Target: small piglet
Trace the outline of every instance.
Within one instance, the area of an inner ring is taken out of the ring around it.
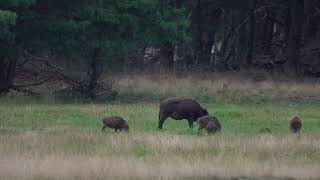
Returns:
[[[290,129],[292,133],[298,133],[299,135],[300,131],[301,127],[302,127],[302,123],[300,118],[296,116],[290,121]]]
[[[115,129],[116,132],[119,128],[120,131],[124,130],[125,131],[129,131],[129,127],[127,122],[122,118],[121,117],[117,117],[111,116],[113,117],[106,117],[102,119],[103,125],[102,131],[104,131],[106,127],[108,127],[114,129]]]
[[[202,129],[206,129],[209,135],[210,134],[214,134],[216,132],[221,130],[221,125],[216,117],[212,116],[207,115],[209,116],[204,116],[199,118],[198,120],[199,126],[199,132]]]
[[[206,127],[204,128],[207,130],[208,134],[213,134],[218,131],[220,131],[220,127],[221,128],[219,124],[217,122],[213,121],[209,121]]]

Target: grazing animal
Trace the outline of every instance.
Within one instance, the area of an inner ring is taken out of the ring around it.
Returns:
[[[207,116],[200,117],[198,120],[199,126],[199,131],[204,128],[207,130],[208,134],[214,134],[216,132],[221,130],[221,125],[216,117],[207,115]]]
[[[220,131],[220,125],[213,121],[209,121],[206,127],[206,129],[209,135],[212,134],[213,134],[218,131]]]
[[[103,125],[102,131],[104,131],[106,127],[113,128],[111,129],[115,129],[116,133],[118,129],[121,131],[123,130],[125,131],[129,131],[129,128],[128,124],[123,118],[119,117],[114,117],[114,116],[112,117],[107,117],[102,119]]]
[[[299,117],[294,117],[290,122],[290,129],[292,133],[298,133],[299,135],[300,131],[301,127],[302,127],[302,123]]]
[[[203,116],[208,115],[208,114],[207,110],[201,107],[199,103],[194,100],[190,99],[188,99],[168,98],[160,102],[159,119],[158,129],[162,129],[164,121],[166,120],[166,118],[170,117],[176,120],[180,120],[184,119],[188,120],[189,126],[191,129],[193,126],[193,122],[196,122],[198,118]]]

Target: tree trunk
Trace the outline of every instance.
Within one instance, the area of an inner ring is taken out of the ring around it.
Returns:
[[[251,4],[250,17],[249,22],[248,41],[248,50],[246,58],[246,62],[249,66],[250,65],[252,64],[253,52],[254,48],[255,32],[255,26],[256,24],[254,11],[255,11],[257,0],[252,0]]]
[[[100,58],[99,57],[100,50],[97,48],[96,50],[95,48],[94,54],[92,58],[92,61],[88,71],[89,78],[89,82],[88,86],[86,90],[86,96],[93,100],[96,98],[96,94],[95,90],[98,84],[98,81],[103,72],[103,66]]]
[[[192,45],[194,50],[196,54],[196,59],[200,64],[208,66],[212,61],[211,59],[212,55],[212,47],[213,47],[216,28],[217,28],[215,24],[217,19],[219,18],[222,13],[221,9],[217,7],[214,1],[201,1],[199,0],[192,14],[192,20],[191,29],[193,38],[191,39],[193,40]]]
[[[265,19],[263,26],[264,31],[263,40],[263,44],[266,44],[263,46],[263,50],[264,54],[270,54],[272,38],[273,38],[274,22],[270,20],[269,16],[273,17],[273,15],[270,9],[267,9],[266,11],[267,17]]]
[[[303,37],[305,39],[311,38],[313,34],[312,26],[311,22],[312,20],[312,16],[314,15],[313,11],[315,3],[315,0],[305,0],[304,4],[305,16],[306,16],[305,18]]]
[[[167,43],[162,43],[160,46],[160,64],[164,67],[170,70],[174,69],[173,68],[174,62],[174,45],[173,47],[172,43],[166,42]]]
[[[242,22],[246,19],[246,15],[247,11],[242,9],[240,10],[235,11],[234,16],[235,14],[235,23],[237,28],[240,27],[239,30],[239,32],[235,32],[237,37],[236,36],[235,47],[235,55],[233,65],[234,66],[238,68],[243,66],[246,64],[247,54],[249,48],[248,45],[249,45],[248,40],[248,36],[247,29],[245,24],[241,25]]]
[[[4,57],[0,57],[0,95],[4,95],[10,90],[14,76],[15,72],[16,65],[16,61],[14,60],[8,60],[8,59]]]
[[[300,49],[302,42],[302,36],[304,20],[304,0],[291,0],[290,2],[289,0],[288,23],[288,33],[286,56],[287,59],[285,65],[285,73],[291,76],[296,76],[300,75],[300,62],[299,64],[300,56]]]
[[[273,36],[274,26],[274,21],[271,20],[274,16],[272,9],[273,8],[268,7],[264,7],[262,12],[257,12],[256,18],[257,18],[256,30],[255,35],[255,43],[259,45],[256,50],[258,52],[265,55],[269,55],[271,52],[271,44]],[[271,2],[270,0],[263,0],[265,1],[260,1],[257,5],[258,7],[262,7],[267,6],[267,4]]]

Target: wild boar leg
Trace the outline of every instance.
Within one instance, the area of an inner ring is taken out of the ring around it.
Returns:
[[[191,128],[193,128],[193,120],[188,120],[189,126]]]
[[[159,117],[159,121],[158,128],[161,129],[162,129],[164,122],[167,117],[162,114],[160,114]]]

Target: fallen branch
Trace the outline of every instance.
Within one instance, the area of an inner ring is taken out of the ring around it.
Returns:
[[[19,87],[13,85],[9,87],[11,88],[10,89],[18,92],[23,93],[27,95],[38,95],[39,93],[34,92],[28,89],[23,89]]]
[[[43,84],[47,82],[53,78],[51,77],[49,78],[48,78],[44,80],[37,82],[29,84],[19,85],[13,85],[14,87],[19,88],[27,87],[34,86],[38,86]]]
[[[43,84],[52,80],[56,80],[61,81],[68,85],[71,91],[77,92],[83,96],[84,98],[89,97],[94,97],[104,95],[108,95],[111,93],[113,81],[97,81],[93,85],[90,78],[91,74],[89,70],[88,73],[89,80],[85,80],[81,81],[75,79],[64,73],[64,69],[53,64],[49,60],[49,58],[44,57],[38,57],[26,52],[26,61],[24,61],[24,68],[27,70],[35,73],[37,77],[40,75],[44,75],[48,77],[43,80],[36,82],[27,84],[17,85],[12,86],[17,90],[21,90],[24,87],[28,87],[37,86]]]

